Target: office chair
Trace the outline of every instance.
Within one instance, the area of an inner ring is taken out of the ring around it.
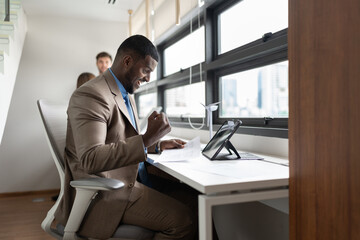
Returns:
[[[59,195],[56,202],[48,212],[46,217],[40,226],[49,234],[57,239],[84,239],[83,237],[76,235],[90,203],[96,196],[99,191],[109,191],[122,188],[124,183],[115,179],[100,178],[82,179],[71,181],[70,185],[76,189],[76,194],[72,209],[68,220],[66,226],[58,224],[55,228],[51,227],[54,217],[55,212],[64,193],[64,160],[63,155],[65,147],[67,123],[67,116],[66,112],[67,106],[50,102],[42,99],[37,101],[38,107],[44,127],[46,137],[51,153],[59,174],[61,183]],[[153,231],[137,226],[124,224],[119,226],[111,239],[126,240],[139,240],[152,239],[154,235]]]

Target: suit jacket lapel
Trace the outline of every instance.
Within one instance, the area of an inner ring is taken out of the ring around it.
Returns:
[[[116,82],[116,81],[108,69],[103,74],[104,77],[108,84],[109,88],[114,95],[114,98],[117,105],[121,112],[125,115],[131,126],[138,132],[138,130],[132,125],[130,116],[121,93]],[[139,126],[138,123],[138,119],[136,111],[137,110],[133,107],[133,111],[135,116],[136,125]],[[135,106],[135,105],[134,101],[132,97],[130,97],[130,102],[132,106]]]
[[[139,128],[139,120],[137,112],[136,104],[133,96],[131,95],[129,95],[130,102],[134,113],[136,124],[137,128]],[[141,129],[137,129],[138,132],[142,130]]]

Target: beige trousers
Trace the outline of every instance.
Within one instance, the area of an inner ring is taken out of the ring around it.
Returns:
[[[189,207],[173,198],[148,187],[144,186],[144,192],[142,196],[134,202],[130,202],[128,205],[122,220],[122,224],[129,224],[144,227],[152,230],[156,232],[154,239],[159,240],[176,239],[189,240],[196,239],[197,229],[197,219],[196,214]]]

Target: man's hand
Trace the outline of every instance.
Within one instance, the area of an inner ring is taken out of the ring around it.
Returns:
[[[149,147],[155,143],[164,136],[171,131],[171,127],[168,120],[167,116],[163,113],[158,113],[155,111],[149,116],[148,121],[148,123],[146,132],[143,136],[143,140],[145,147]]]
[[[184,147],[186,143],[186,142],[183,141],[179,139],[173,139],[169,140],[165,140],[160,142],[160,151],[162,151],[166,149],[185,148]]]

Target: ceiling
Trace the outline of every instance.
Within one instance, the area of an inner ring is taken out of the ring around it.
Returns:
[[[32,15],[47,16],[56,16],[74,18],[88,19],[108,21],[113,21],[128,22],[128,10],[132,9],[134,12],[143,0],[117,0],[113,3],[114,0],[44,0],[22,0],[22,4],[23,8],[27,15],[32,16]]]

